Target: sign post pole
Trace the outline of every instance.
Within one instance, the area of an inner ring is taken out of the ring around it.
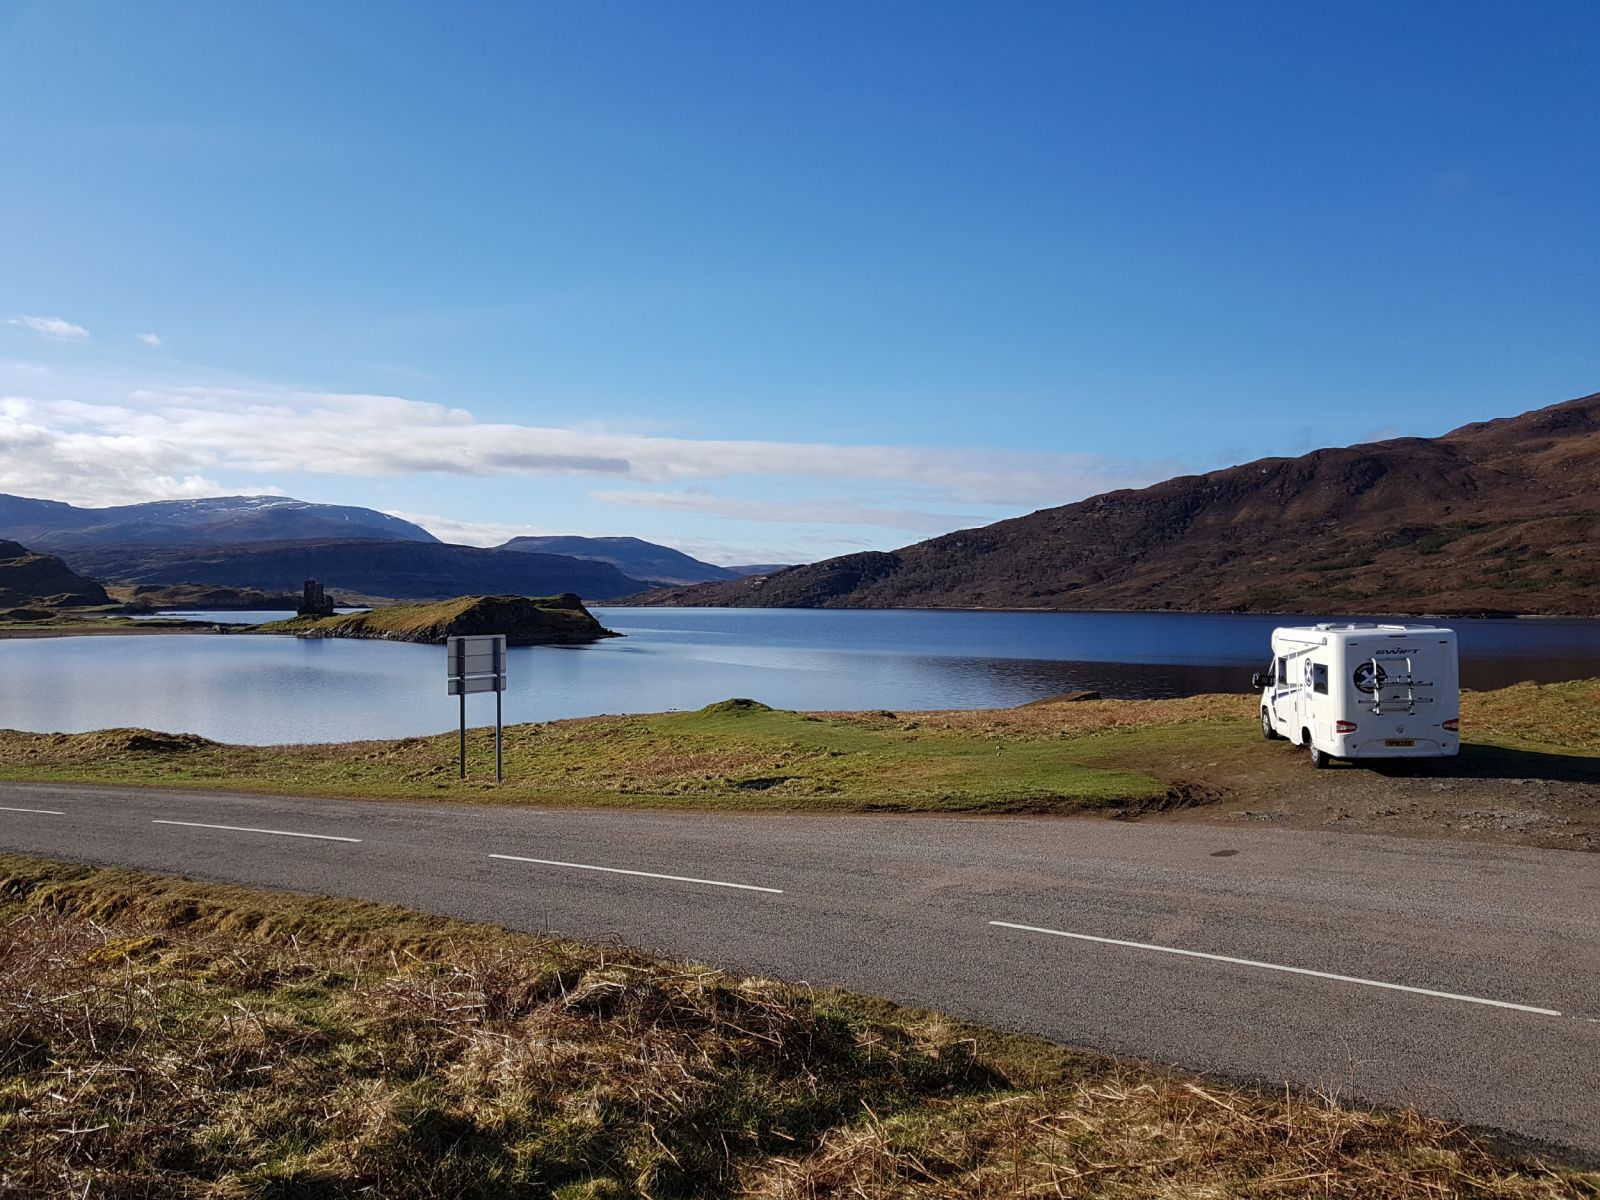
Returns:
[[[495,740],[496,780],[503,783],[503,693],[506,687],[506,635],[464,635],[449,637],[447,644],[447,694],[459,696],[458,774],[461,779],[466,779],[466,696],[473,692],[494,691],[496,698]]]

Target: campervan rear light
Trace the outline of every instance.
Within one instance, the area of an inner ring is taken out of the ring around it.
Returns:
[[[1344,720],[1337,720],[1335,727],[1335,732],[1339,734],[1351,733],[1356,731],[1357,727],[1355,722]]]
[[[1442,724],[1444,730],[1452,732],[1459,732],[1459,719],[1454,718],[1445,720]]]

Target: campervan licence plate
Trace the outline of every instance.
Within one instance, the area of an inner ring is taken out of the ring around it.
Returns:
[[[1414,747],[1415,743],[1414,739],[1386,739],[1384,743],[1386,747],[1394,747],[1398,748],[1405,747]]]

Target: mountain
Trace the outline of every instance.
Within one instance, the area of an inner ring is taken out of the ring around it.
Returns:
[[[469,593],[543,595],[572,592],[592,600],[610,599],[637,591],[645,585],[608,564],[564,557],[430,542],[390,540],[272,542],[216,546],[142,546],[77,550],[66,555],[76,569],[104,580],[135,584],[201,583],[215,586],[298,592],[304,580],[314,577],[337,595],[392,599],[442,599]]]
[[[1467,425],[1436,439],[1403,438],[1256,462],[1134,490],[1121,490],[977,529],[956,532],[886,553],[858,553],[760,577],[652,592],[629,603],[757,607],[968,607],[1050,609],[1166,609],[1196,611],[1364,612],[1389,614],[1495,612],[1600,616],[1600,393],[1508,418]]]
[[[499,549],[517,552],[555,554],[610,564],[631,577],[663,584],[685,584],[716,580],[729,580],[739,577],[735,571],[701,561],[674,549],[632,537],[521,536],[504,543]]]
[[[789,568],[795,564],[751,564],[727,566],[725,569],[737,577],[772,574]]]
[[[0,536],[55,553],[87,548],[145,545],[213,545],[319,539],[386,539],[432,543],[439,540],[420,526],[371,509],[311,503],[280,496],[226,497],[163,501],[102,508],[81,508],[69,504],[0,494]]]
[[[112,601],[100,584],[76,574],[59,558],[38,554],[15,542],[0,540],[0,606],[72,607],[108,604]]]

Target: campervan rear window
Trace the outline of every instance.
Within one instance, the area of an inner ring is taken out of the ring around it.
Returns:
[[[1328,666],[1320,663],[1312,663],[1312,685],[1314,693],[1328,694]]]

